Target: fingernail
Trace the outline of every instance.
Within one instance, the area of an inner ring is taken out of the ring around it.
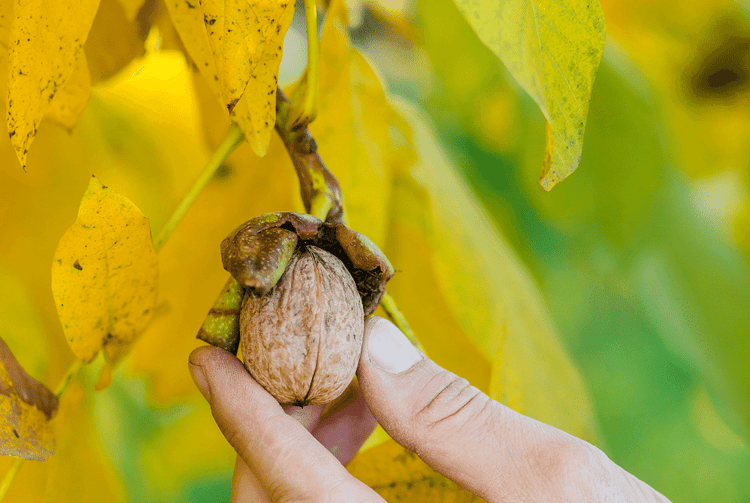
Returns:
[[[371,362],[387,372],[395,374],[408,370],[421,360],[423,356],[394,324],[384,319],[377,319],[368,325],[368,339],[367,353]]]
[[[188,366],[193,380],[199,390],[205,399],[210,402],[211,400],[210,394],[210,390],[206,376],[203,367],[190,361]]]

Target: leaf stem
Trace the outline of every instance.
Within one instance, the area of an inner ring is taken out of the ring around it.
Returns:
[[[0,486],[0,501],[3,500],[12,483],[25,460],[24,458],[16,458],[13,464],[4,477]]]
[[[238,125],[232,124],[227,134],[192,186],[182,199],[154,242],[154,246],[157,252],[159,252],[183,218],[200,193],[224,161],[240,144],[244,138],[243,134]]]
[[[408,324],[404,316],[401,312],[392,296],[386,291],[380,304],[390,319],[406,336],[414,346],[424,353],[424,350]]]
[[[67,390],[75,377],[81,368],[84,362],[80,359],[75,359],[68,368],[66,372],[63,376],[57,387],[54,392],[58,399],[61,399],[64,394]]]
[[[306,31],[307,39],[307,66],[304,78],[300,85],[303,95],[299,101],[296,91],[293,97],[294,109],[288,118],[286,126],[292,130],[305,127],[317,117],[319,103],[319,49],[316,0],[305,0]]]

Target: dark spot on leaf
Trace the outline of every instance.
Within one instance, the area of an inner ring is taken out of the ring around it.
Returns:
[[[231,113],[235,107],[238,101],[238,99],[233,99],[227,106],[228,112]]]
[[[195,5],[191,4],[191,3],[187,1],[185,2],[188,7],[188,8],[193,9],[195,8]]]
[[[73,265],[74,268],[80,271],[81,269],[82,271],[82,266],[80,264],[78,260],[76,260]]]
[[[17,437],[15,438],[20,438],[20,436],[16,429],[12,429],[13,434]]]

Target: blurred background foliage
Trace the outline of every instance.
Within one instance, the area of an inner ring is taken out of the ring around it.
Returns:
[[[602,449],[616,462],[676,502],[737,502],[750,500],[750,365],[750,4],[731,0],[603,0],[608,32],[607,46],[594,87],[580,168],[548,194],[536,184],[544,150],[544,118],[536,105],[515,83],[478,39],[450,0],[382,0],[378,2],[351,2],[350,38],[377,69],[391,98],[415,103],[432,121],[440,143],[474,188],[498,228],[539,284],[552,320],[591,397]],[[180,44],[156,2],[147,1],[130,28],[91,35],[87,45],[111,43],[119,57],[98,62],[87,52],[93,83],[91,99],[72,132],[44,122],[29,154],[29,172],[24,174],[7,139],[0,142],[0,333],[29,372],[52,386],[63,373],[68,353],[49,291],[49,266],[57,241],[72,220],[91,173],[133,200],[158,230],[228,127],[210,92],[176,51]],[[68,453],[64,463],[52,457],[57,490],[76,499],[188,502],[228,501],[233,457],[187,375],[185,359],[200,321],[223,283],[217,244],[238,221],[274,209],[301,209],[293,171],[276,169],[286,154],[275,139],[262,162],[245,145],[232,155],[202,195],[160,257],[162,290],[169,299],[153,322],[152,331],[178,331],[170,338],[143,337],[106,392],[83,396],[97,376],[88,368],[60,412],[63,427],[76,429],[58,449]],[[298,78],[306,62],[303,9],[299,7],[285,42],[280,81],[289,84]],[[38,463],[28,461],[16,482],[25,496],[44,499],[43,488],[32,486]],[[115,24],[125,18],[119,3],[103,0],[100,14]],[[486,380],[491,369],[465,361],[455,365]],[[70,483],[73,471],[85,472],[92,484],[85,489]],[[355,176],[330,156],[324,158],[340,178]],[[191,263],[204,264],[218,272],[207,277],[190,273]],[[313,131],[325,149],[326,119],[322,115]],[[433,341],[435,354],[448,354],[451,342]],[[351,139],[381,149],[382,131],[371,145],[360,136]],[[271,209],[257,191],[274,195]],[[377,242],[386,228],[372,229]],[[228,197],[243,204],[226,206]]]

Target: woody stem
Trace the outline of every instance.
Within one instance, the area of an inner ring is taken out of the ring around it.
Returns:
[[[289,126],[288,118],[292,111],[292,106],[280,88],[277,91],[277,107],[276,130],[284,143],[293,162],[300,184],[300,191],[306,211],[314,216],[331,223],[343,223],[344,216],[341,189],[336,178],[326,167],[317,151],[317,144],[305,125],[296,129]],[[390,293],[385,292],[381,305],[391,320],[409,339],[416,347],[422,350],[421,346]]]

